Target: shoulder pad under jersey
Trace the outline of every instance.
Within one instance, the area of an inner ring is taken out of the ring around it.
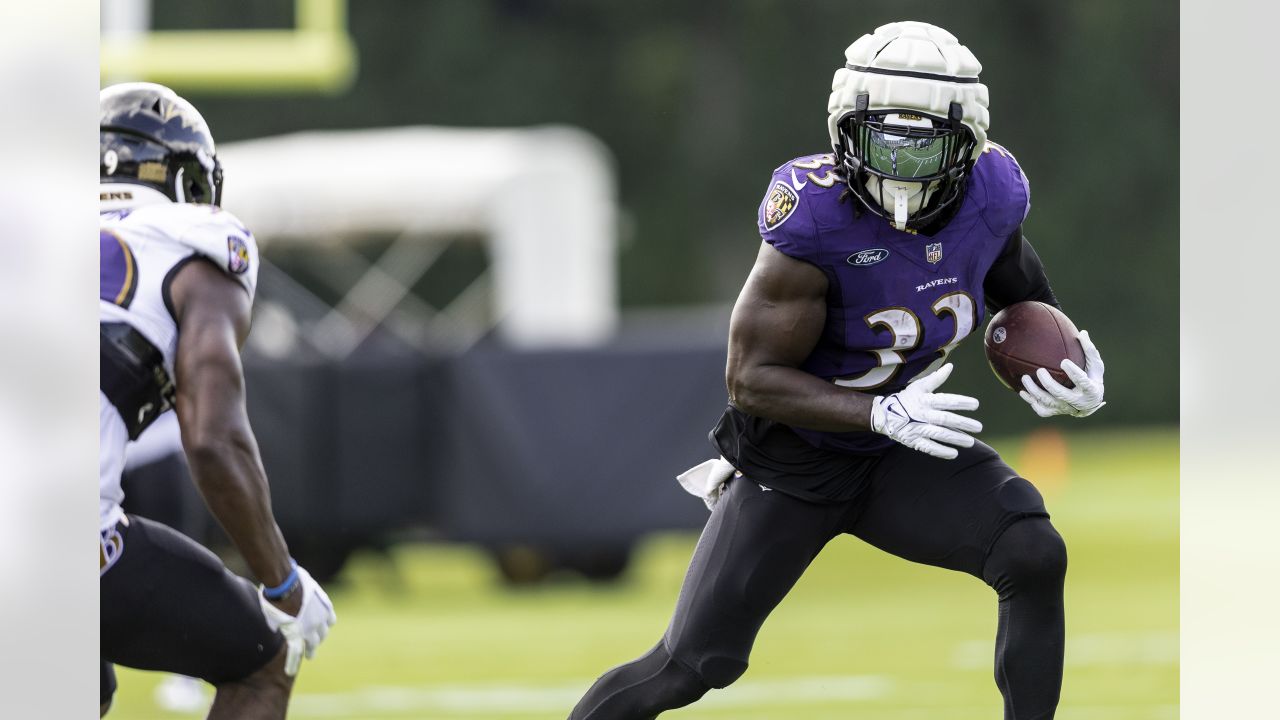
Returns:
[[[830,154],[801,156],[775,169],[758,212],[758,227],[762,238],[778,250],[791,257],[815,263],[819,253],[819,235],[814,217],[817,206],[838,197],[844,182],[835,174],[834,159]]]
[[[148,223],[168,240],[185,246],[210,260],[243,286],[252,297],[255,293],[259,262],[259,254],[256,240],[250,231],[231,213],[211,205],[171,203],[144,206],[131,213],[129,221]]]
[[[1030,208],[1030,195],[1029,184],[1016,159],[1006,148],[988,140],[974,167],[974,188],[982,205],[982,216],[991,231],[999,237],[1007,237],[1025,220]]]

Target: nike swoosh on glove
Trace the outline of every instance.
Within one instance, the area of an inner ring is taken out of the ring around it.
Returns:
[[[326,637],[331,626],[335,624],[336,618],[332,603],[326,593],[304,568],[298,567],[300,590],[303,594],[302,604],[297,616],[292,616],[275,606],[259,592],[260,605],[269,626],[283,635],[287,644],[286,673],[293,677],[298,671],[303,655],[311,660],[316,650]]]
[[[1099,352],[1086,331],[1080,331],[1079,337],[1085,356],[1085,370],[1080,369],[1072,360],[1062,360],[1061,367],[1074,384],[1074,388],[1067,388],[1053,378],[1047,369],[1041,368],[1036,371],[1036,377],[1039,381],[1039,386],[1028,374],[1021,377],[1024,388],[1019,394],[1041,418],[1057,415],[1070,415],[1076,417],[1084,417],[1092,414],[1106,404],[1104,400],[1104,376],[1105,366]]]
[[[956,414],[951,410],[970,411],[979,408],[979,400],[968,396],[935,392],[951,374],[954,365],[947,363],[936,371],[914,381],[901,391],[887,396],[879,396],[873,399],[871,414],[871,429],[915,450],[944,459],[954,459],[958,454],[957,448],[969,448],[975,443],[974,438],[968,434],[981,431],[983,425],[978,420]]]

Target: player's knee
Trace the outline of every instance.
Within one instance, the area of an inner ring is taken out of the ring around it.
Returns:
[[[281,696],[286,697],[290,694],[295,679],[285,672],[285,662],[287,647],[282,646],[276,656],[264,666],[243,679],[229,682],[220,683],[216,686],[220,692],[224,690],[234,690],[238,692],[246,692],[267,697]]]
[[[655,697],[664,697],[664,705],[672,708],[681,707],[695,702],[703,697],[712,687],[702,676],[677,662],[672,660],[663,669],[659,676],[661,687]]]
[[[100,718],[105,716],[108,712],[113,702],[109,699],[100,703]]]
[[[646,710],[662,710],[682,707],[697,701],[713,687],[724,687],[714,684],[703,675],[697,662],[689,662],[690,658],[679,653],[678,649],[668,650],[665,641],[659,643],[652,651],[638,662],[637,668],[650,677],[652,682],[645,692],[657,704],[650,706],[646,705]]]
[[[1066,545],[1061,536],[1047,519],[1041,519],[1031,525],[1031,537],[1026,541],[1027,547],[1024,554],[1026,566],[1025,571],[1027,575],[1046,581],[1061,582],[1067,571],[1068,559]]]
[[[1020,521],[1009,527],[997,541],[988,558],[983,578],[1004,597],[1019,588],[1046,587],[1061,587],[1067,568],[1067,551],[1063,539],[1047,518],[1029,518]]]
[[[711,655],[703,653],[685,653],[679,646],[671,650],[672,663],[692,670],[692,674],[707,688],[723,688],[729,686],[744,674],[749,664],[744,658],[721,655]]]
[[[699,675],[708,686],[719,689],[729,686],[744,674],[748,666],[747,662],[735,658],[723,657],[709,657],[704,658],[698,669]]]
[[[692,666],[673,657],[664,640],[640,658],[611,670],[597,680],[571,713],[570,720],[594,720],[608,718],[653,718],[666,711],[686,706],[701,698],[712,688]]]

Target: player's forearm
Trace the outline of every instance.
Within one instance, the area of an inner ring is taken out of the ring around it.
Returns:
[[[727,377],[731,402],[739,409],[751,415],[768,419],[798,428],[829,432],[868,431],[873,396],[829,383],[814,375],[792,367],[763,365],[733,371]]]
[[[237,548],[258,580],[268,586],[277,586],[286,579],[290,571],[289,551],[272,513],[268,487],[252,437],[241,433],[228,435],[227,441],[204,443],[186,449],[194,481],[210,510]]]

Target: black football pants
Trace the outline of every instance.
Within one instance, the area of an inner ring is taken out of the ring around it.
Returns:
[[[697,700],[710,689],[727,687],[746,671],[750,651],[761,625],[829,540],[846,532],[904,559],[972,574],[996,589],[999,598],[995,664],[995,680],[1003,696],[1005,720],[1049,720],[1054,714],[1061,686],[1064,636],[1063,589],[1066,565],[1065,545],[1050,523],[1039,492],[1006,465],[990,447],[979,443],[947,462],[898,446],[886,453],[863,492],[851,501],[817,505],[756,484],[748,477],[733,479],[713,512],[696,547],[668,629],[661,641],[643,657],[611,670],[599,678],[573,710],[570,720],[646,720]]]
[[[102,572],[100,583],[100,702],[109,702],[116,686],[113,664],[147,670],[161,670],[200,678],[214,685],[241,680],[259,670],[275,657],[284,643],[282,636],[267,625],[253,584],[229,571],[213,553],[167,526],[130,514],[127,524],[118,525],[112,541],[118,558]]]

